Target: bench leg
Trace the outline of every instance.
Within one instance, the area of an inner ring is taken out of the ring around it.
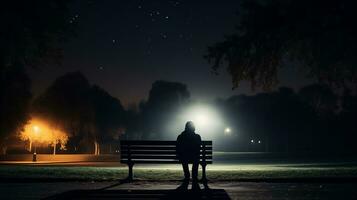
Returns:
[[[201,164],[202,168],[202,175],[201,182],[206,183],[208,181],[206,177],[206,164]]]
[[[128,174],[127,181],[130,181],[128,182],[133,181],[133,165],[135,164],[130,164],[132,163],[128,164],[129,171]]]

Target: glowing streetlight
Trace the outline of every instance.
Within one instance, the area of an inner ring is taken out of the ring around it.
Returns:
[[[227,135],[231,135],[231,129],[228,127],[224,129],[224,134]]]
[[[38,133],[40,129],[39,128],[39,127],[35,125],[34,124],[33,129],[35,132],[36,133]]]
[[[254,143],[254,140],[253,139],[249,142]]]
[[[37,125],[34,125],[33,128],[34,133],[35,137],[39,137],[40,129]],[[34,142],[34,147],[35,147],[33,155],[33,162],[36,162],[37,160],[37,154],[36,149],[37,151],[37,147]]]
[[[261,142],[259,139],[258,143],[260,144]]]
[[[32,118],[29,122],[24,128],[20,135],[20,139],[24,141],[29,141],[29,151],[33,153],[37,153],[36,151],[36,147],[39,146],[45,146],[47,147],[49,145],[53,146],[53,153],[55,156],[56,152],[56,145],[58,144],[60,145],[60,149],[65,149],[65,146],[68,140],[68,136],[66,133],[54,126],[52,126],[46,121],[42,119],[36,118]]]
[[[36,125],[34,125],[33,128],[33,130],[35,134],[33,134],[37,137],[38,137],[40,132],[40,128]]]

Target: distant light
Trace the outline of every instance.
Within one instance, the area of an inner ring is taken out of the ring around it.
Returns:
[[[260,144],[261,142],[259,139],[258,143]]]
[[[251,143],[254,143],[254,140],[252,138]]]
[[[231,135],[231,129],[228,127],[224,129],[224,134],[227,135]]]

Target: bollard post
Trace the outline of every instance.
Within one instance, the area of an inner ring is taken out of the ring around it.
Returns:
[[[35,151],[33,154],[33,156],[32,161],[35,162],[37,161],[37,155]]]

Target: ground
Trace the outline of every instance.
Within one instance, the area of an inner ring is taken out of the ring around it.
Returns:
[[[214,182],[209,184],[210,189],[223,189],[231,199],[252,199],[256,200],[263,199],[320,199],[342,199],[346,200],[351,199],[357,199],[357,184],[349,183],[340,184],[326,183],[264,183],[248,182],[225,181],[221,182]],[[58,182],[46,183],[42,182],[32,183],[0,183],[0,192],[2,195],[2,199],[40,199],[48,197],[52,197],[67,191],[76,190],[95,190],[102,194],[109,190],[115,193],[115,197],[120,197],[121,191],[130,191],[134,197],[137,190],[153,190],[158,194],[168,190],[175,190],[181,182],[173,181],[148,182],[142,181],[118,185],[118,182],[104,182]],[[104,191],[99,189],[109,187]]]
[[[0,161],[0,187],[1,199],[39,199],[49,197],[63,197],[67,200],[76,195],[80,198],[99,197],[127,198],[136,197],[156,198],[174,194],[177,198],[181,194],[192,194],[176,190],[180,184],[179,180],[183,177],[180,165],[134,165],[135,182],[131,183],[120,183],[127,175],[127,167],[117,162],[48,162],[44,161],[35,163],[29,162],[12,162]],[[357,163],[351,159],[343,159],[331,162],[324,160],[294,161],[265,159],[261,160],[257,159],[250,160],[238,159],[232,159],[225,154],[221,160],[217,159],[214,164],[208,166],[207,173],[211,190],[204,190],[202,185],[201,195],[211,196],[235,199],[357,199]],[[90,195],[85,197],[82,195]]]

